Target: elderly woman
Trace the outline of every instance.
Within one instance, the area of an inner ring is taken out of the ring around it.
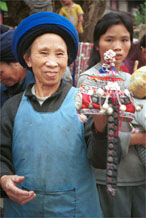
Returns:
[[[95,125],[89,120],[84,124],[80,121],[76,110],[74,97],[77,89],[66,83],[62,79],[66,67],[75,60],[78,50],[78,35],[73,25],[65,18],[57,14],[50,12],[41,12],[32,15],[26,18],[20,23],[15,31],[13,42],[13,46],[16,57],[23,67],[26,67],[32,71],[35,77],[35,83],[30,85],[24,92],[13,97],[6,102],[1,112],[1,174],[1,185],[5,196],[4,205],[4,213],[5,217],[86,217],[102,217],[102,212],[100,207],[94,174],[92,167],[89,163],[93,163],[100,168],[105,168],[106,142],[104,131],[106,123],[101,120],[96,120]]]

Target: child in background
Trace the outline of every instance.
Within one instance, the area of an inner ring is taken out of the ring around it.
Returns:
[[[61,1],[63,5],[64,6],[60,9],[59,14],[65,17],[72,22],[72,23],[75,27],[79,35],[83,33],[83,15],[84,13],[80,5],[75,3],[71,0],[61,0]]]
[[[131,124],[132,130],[132,132],[138,133],[139,132],[145,132],[146,130],[146,66],[143,66],[135,71],[132,75],[130,80],[129,89],[133,94],[134,95],[134,99],[133,100],[136,105],[140,103],[143,107],[141,111],[137,112],[135,112],[135,120],[133,120]],[[144,165],[146,168],[146,148],[140,144],[135,146],[138,153],[139,157],[141,161]]]

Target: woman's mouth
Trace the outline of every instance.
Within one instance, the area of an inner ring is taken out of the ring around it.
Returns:
[[[122,55],[120,54],[116,54],[116,60],[123,58],[122,57]]]
[[[49,77],[57,77],[55,76],[59,73],[55,72],[46,72],[46,75]]]

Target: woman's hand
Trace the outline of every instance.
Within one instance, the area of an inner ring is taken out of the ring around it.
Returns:
[[[16,184],[20,183],[24,181],[24,177],[23,176],[11,175],[5,175],[0,178],[0,182],[1,186],[6,193],[10,199],[22,205],[30,201],[36,197],[36,193],[35,195],[34,191],[29,191],[23,190],[17,187]]]
[[[105,130],[107,123],[107,116],[105,115],[93,115],[95,130],[97,132],[103,133]]]
[[[133,133],[131,134],[130,145],[137,145],[137,144],[141,145],[146,148],[146,132],[140,132],[138,133]]]

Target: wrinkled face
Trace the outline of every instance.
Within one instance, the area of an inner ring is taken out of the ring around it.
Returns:
[[[65,42],[59,35],[51,33],[46,33],[36,38],[33,42],[31,46],[31,50],[29,58],[27,55],[24,58],[28,66],[32,68],[36,80],[36,84],[38,88],[43,88],[41,89],[51,87],[54,89],[56,86],[56,91],[59,86],[65,70],[67,66],[68,60],[67,47]]]
[[[21,69],[22,67],[18,64],[20,63],[12,63],[8,64],[4,62],[0,62],[0,82],[7,86],[12,86],[19,82],[20,80],[21,75],[20,71],[21,73]]]
[[[104,33],[106,34],[101,35],[99,42],[99,46],[96,48],[99,52],[101,61],[102,64],[104,60],[104,54],[107,50],[111,49],[116,53],[116,57],[114,58],[116,59],[115,64],[116,70],[118,67],[119,69],[121,64],[128,54],[130,47],[131,47],[130,34],[126,28],[123,24],[116,24],[118,25],[113,25]]]

